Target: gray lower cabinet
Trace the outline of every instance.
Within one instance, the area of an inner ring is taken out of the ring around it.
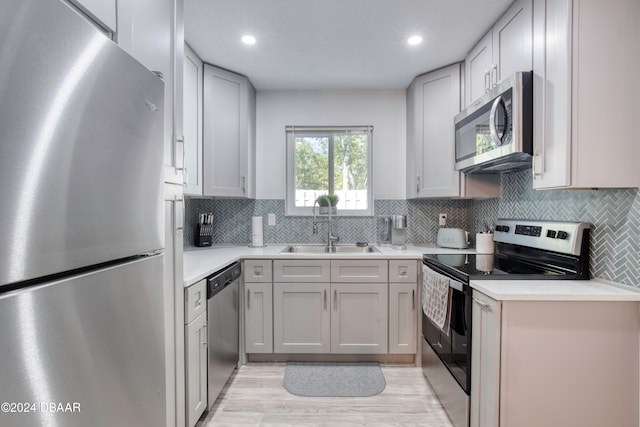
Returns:
[[[185,350],[186,412],[186,421],[188,427],[194,426],[207,406],[207,369],[208,363],[207,359],[208,347],[206,297],[206,280],[202,280],[185,290],[185,324],[184,328],[185,342]]]
[[[274,353],[331,353],[354,354],[383,354],[388,352],[388,264],[386,260],[274,260]]]
[[[245,345],[245,353],[273,353],[273,299],[272,266],[272,260],[245,260],[244,265],[244,293]]]
[[[473,316],[470,427],[605,426],[639,426],[640,372],[638,359],[640,320],[638,303],[630,301],[598,301],[496,300],[474,289],[473,294]]]
[[[330,320],[329,301],[330,283],[313,283],[296,282],[292,283],[274,283],[274,353],[330,353]]]
[[[245,283],[245,351],[248,353],[273,353],[273,314],[272,310],[273,292],[273,285],[270,283]]]
[[[331,329],[331,352],[347,354],[384,354],[388,352],[388,283],[331,283],[332,296]]]
[[[470,425],[475,427],[488,426],[499,427],[500,357],[501,315],[501,302],[492,299],[478,292],[474,291],[473,299],[472,320],[474,331],[472,338],[472,361],[471,372],[472,394],[470,416]]]
[[[395,354],[415,354],[417,347],[417,321],[418,305],[416,287],[417,283],[389,283],[389,347],[388,352]]]
[[[417,350],[418,334],[417,329],[419,308],[417,282],[418,284],[418,260],[389,260],[389,353],[398,354],[415,354]]]

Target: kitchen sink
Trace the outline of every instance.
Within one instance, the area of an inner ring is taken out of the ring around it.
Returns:
[[[380,253],[379,249],[374,246],[339,245],[334,246],[333,251],[329,251],[329,247],[325,245],[291,245],[284,248],[280,253],[311,253],[309,254],[318,253]]]

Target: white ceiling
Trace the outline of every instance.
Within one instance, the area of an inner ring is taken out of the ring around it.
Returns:
[[[257,90],[374,89],[405,89],[415,76],[464,59],[467,53],[511,4],[513,0],[185,0],[185,40],[204,61],[248,76]],[[257,44],[248,47],[239,40],[244,33],[257,37]],[[408,37],[417,34],[423,36],[423,43],[417,46],[409,46],[406,41]]]

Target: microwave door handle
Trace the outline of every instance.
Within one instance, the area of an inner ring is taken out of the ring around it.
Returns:
[[[496,125],[495,120],[497,115],[496,114],[498,108],[502,101],[502,96],[498,96],[495,100],[491,108],[489,122],[491,135],[496,145],[501,146],[503,142],[502,138],[498,134]]]

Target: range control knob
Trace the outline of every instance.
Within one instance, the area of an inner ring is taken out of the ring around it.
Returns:
[[[562,240],[567,239],[568,235],[569,234],[565,231],[558,231],[557,234],[557,238]]]
[[[499,226],[496,226],[495,230],[499,232],[509,232],[509,226],[501,225],[497,225]]]
[[[554,230],[548,230],[547,233],[546,237],[551,238],[556,238],[556,236],[557,232]]]

